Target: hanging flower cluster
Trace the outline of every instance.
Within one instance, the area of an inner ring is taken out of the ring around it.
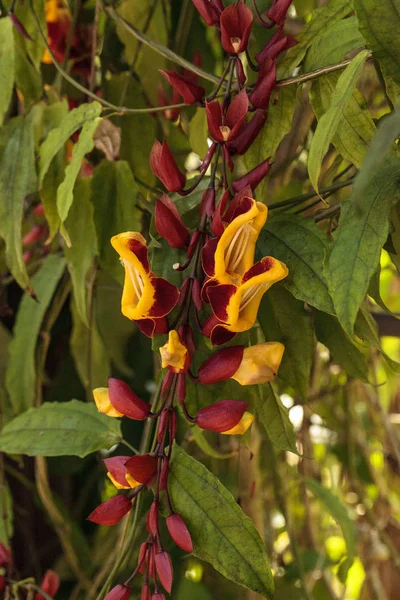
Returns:
[[[94,390],[94,398],[99,411],[115,418],[124,417],[135,420],[152,419],[157,422],[156,445],[150,453],[132,456],[118,456],[104,460],[108,476],[120,493],[97,507],[88,518],[101,525],[115,525],[131,510],[136,496],[147,489],[154,498],[147,515],[147,536],[140,548],[137,567],[125,582],[114,587],[106,596],[107,600],[127,600],[130,596],[130,583],[139,574],[143,575],[141,600],[163,600],[172,589],[173,573],[171,558],[164,548],[160,533],[160,521],[164,519],[171,539],[186,553],[194,550],[191,535],[182,517],[174,511],[168,488],[171,454],[177,431],[177,410],[192,424],[202,429],[231,435],[246,433],[254,419],[246,402],[230,398],[211,403],[192,415],[187,404],[186,386],[188,377],[202,387],[231,379],[244,386],[272,381],[278,372],[284,350],[282,343],[269,341],[248,347],[242,344],[220,348],[240,333],[248,331],[254,326],[262,297],[271,286],[288,276],[288,267],[275,257],[267,256],[255,261],[257,239],[267,219],[267,205],[254,199],[254,190],[269,171],[268,156],[255,168],[240,178],[230,178],[228,171],[233,172],[235,155],[241,155],[250,147],[265,123],[271,94],[276,80],[275,62],[279,54],[296,42],[283,32],[284,19],[290,3],[286,0],[275,0],[265,17],[257,12],[257,19],[266,29],[277,25],[277,31],[255,59],[258,64],[253,64],[247,49],[253,26],[253,13],[243,0],[224,8],[222,0],[192,0],[207,26],[218,28],[223,49],[228,54],[226,68],[216,89],[206,98],[204,89],[189,73],[161,72],[174,89],[173,102],[180,96],[186,104],[197,104],[205,109],[211,145],[200,166],[200,176],[189,186],[166,142],[155,141],[150,157],[150,167],[169,193],[178,193],[185,197],[197,187],[207,173],[211,174],[200,204],[198,226],[193,232],[188,229],[169,195],[165,193],[156,201],[154,221],[158,233],[172,248],[181,249],[186,255],[183,265],[175,264],[174,268],[185,275],[180,289],[152,271],[146,240],[140,233],[127,231],[114,236],[110,242],[120,257],[125,274],[121,305],[123,314],[135,322],[145,335],[169,334],[160,351],[163,376],[159,394],[152,406],[143,400],[123,381],[110,377],[108,387]],[[194,374],[193,361],[196,351],[196,338],[204,335],[216,349]],[[258,72],[255,84],[247,87],[243,58],[246,53],[248,66]],[[222,88],[222,102],[217,98]]]

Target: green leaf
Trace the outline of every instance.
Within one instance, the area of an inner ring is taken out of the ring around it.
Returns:
[[[111,245],[109,240],[112,236],[125,231],[141,231],[140,213],[135,202],[138,194],[138,190],[128,163],[124,161],[112,162],[103,161],[94,171],[92,179],[92,193],[91,197],[94,210],[95,225],[97,234],[100,266],[108,272],[119,282],[123,282],[123,272],[118,255]]]
[[[0,483],[0,516],[1,514],[0,523],[0,543],[2,543],[9,548],[11,544],[11,540],[13,536],[14,529],[13,524],[13,505],[12,496],[8,485],[2,476]]]
[[[313,311],[316,334],[319,341],[326,346],[336,362],[351,376],[364,381],[368,381],[368,374],[369,370],[366,357],[361,351],[354,341],[347,335],[336,318],[330,315],[314,309]]]
[[[13,26],[9,17],[0,19],[0,126],[2,123],[5,115],[8,109],[11,100],[14,82],[15,71],[14,50]]]
[[[40,70],[31,61],[29,55],[24,47],[21,46],[20,43],[15,43],[15,84],[23,98],[24,105],[28,108],[40,100],[43,94],[43,84]],[[21,34],[14,29],[14,39],[16,34],[20,38],[22,38]]]
[[[82,458],[91,453],[101,449],[107,449],[121,441],[121,425],[119,420],[107,416],[98,412],[94,403],[86,403],[76,400],[63,403],[53,402],[44,404],[38,408],[32,408],[18,416],[4,427],[0,434],[0,450],[12,454],[25,454],[31,456],[56,456],[75,455]]]
[[[351,338],[353,332],[353,328],[359,309],[368,289],[370,280],[378,266],[381,250],[387,238],[389,231],[390,214],[393,203],[400,199],[400,189],[398,183],[400,172],[400,160],[395,154],[392,158],[388,158],[384,166],[370,173],[368,186],[364,187],[362,202],[355,202],[353,195],[343,204],[339,224],[335,234],[335,243],[327,267],[327,277],[337,316],[343,327]]]
[[[6,378],[6,384],[14,414],[17,415],[34,404],[36,375],[35,368],[35,353],[37,341],[42,321],[65,267],[65,259],[55,255],[49,255],[45,260],[42,268],[31,278],[38,298],[38,302],[26,295],[22,299],[18,311],[13,333],[13,338],[9,348],[9,360]]]
[[[30,282],[22,256],[21,224],[23,215],[23,206],[25,198],[36,190],[37,181],[35,167],[33,128],[34,110],[26,117],[21,117],[17,126],[11,134],[6,145],[0,164],[0,234],[6,245],[6,261],[17,282],[23,289],[30,290]]]
[[[280,79],[291,76],[294,70],[302,61],[308,49],[317,37],[324,34],[334,22],[338,21],[348,15],[353,11],[353,4],[352,0],[330,0],[327,4],[313,11],[310,20],[303,29],[301,34],[298,39],[298,44],[290,49],[289,49],[279,67],[278,74],[278,79]]]
[[[365,62],[368,55],[368,51],[364,50],[356,56],[339,77],[336,88],[331,98],[331,103],[327,112],[320,118],[311,143],[308,160],[308,169],[310,180],[315,190],[318,192],[318,181],[322,162],[333,138],[342,121],[344,112],[352,95],[354,89]]]
[[[214,449],[208,441],[205,436],[204,431],[200,429],[197,425],[196,425],[189,430],[194,440],[200,449],[207,455],[218,460],[225,460],[237,456],[237,451],[235,451],[224,453]]]
[[[358,30],[358,23],[356,17],[352,16],[351,17],[332,23],[326,31],[316,37],[308,51],[304,63],[304,71],[307,72],[328,66],[336,63],[341,60],[351,51],[364,46],[365,42]]]
[[[273,157],[279,145],[286,134],[291,130],[294,112],[296,105],[296,91],[295,86],[287,86],[279,89],[277,103],[271,102],[268,112],[268,118],[262,130],[247,152],[244,157],[247,170],[251,170],[268,157]],[[256,192],[258,200],[265,201],[265,194],[266,184],[264,180],[258,187]]]
[[[373,0],[354,0],[354,8],[358,18],[360,31],[374,54],[374,58],[377,59],[385,74],[391,77],[396,83],[400,84],[400,39],[398,35],[398,30],[400,26],[400,4],[399,0],[380,0],[378,3]]]
[[[314,338],[310,315],[305,311],[304,303],[294,298],[292,294],[280,285],[275,285],[265,294],[258,313],[258,319],[267,341],[276,341],[285,344],[285,350],[278,375],[306,400],[307,396],[313,358],[314,344]]]
[[[86,326],[89,326],[87,314],[87,290],[86,279],[88,271],[96,254],[96,235],[93,217],[93,207],[90,201],[90,181],[87,179],[78,179],[74,189],[74,196],[76,199],[72,205],[66,223],[66,228],[69,233],[71,248],[65,246],[64,251],[67,262],[67,266],[71,276],[75,301],[77,309],[81,319]]]
[[[251,521],[242,511],[233,497],[213,474],[208,471],[206,467],[188,455],[180,447],[174,446],[169,482],[169,489],[174,509],[183,517],[189,528],[194,546],[194,554],[201,559],[211,563],[213,567],[229,579],[267,598],[273,598],[273,581],[266,552],[261,539]]]
[[[87,123],[94,123],[100,114],[102,109],[101,104],[97,102],[93,102],[88,104],[83,104],[69,112],[65,115],[58,127],[52,129],[40,147],[40,159],[39,163],[40,169],[40,184],[42,185],[44,177],[48,170],[53,159],[73,134],[80,129]]]
[[[334,314],[334,310],[323,270],[325,255],[328,249],[328,239],[314,223],[302,217],[288,216],[284,215],[270,218],[260,236],[258,247],[263,256],[271,255],[282,261],[288,266],[289,274],[282,284],[297,298],[325,312]]]
[[[45,46],[44,41],[39,31],[34,17],[32,13],[33,10],[40,24],[41,30],[46,33],[47,29],[45,14],[45,3],[41,0],[32,0],[32,2],[14,3],[13,0],[6,0],[4,3],[8,9],[13,9],[16,16],[28,33],[32,40],[26,38],[14,27],[14,38],[16,46],[24,50],[33,66],[38,70],[42,59]]]
[[[271,383],[267,383],[259,387],[260,394],[256,407],[258,420],[264,427],[271,442],[276,446],[281,449],[292,452],[298,455],[296,444],[296,437],[293,425],[289,418],[288,410],[282,403],[280,398]]]
[[[189,143],[193,151],[198,154],[201,158],[204,157],[208,150],[208,146],[207,142],[208,132],[207,120],[205,111],[202,107],[198,107],[189,124]]]
[[[364,304],[359,311],[355,325],[355,329],[357,336],[361,338],[365,342],[380,352],[393,371],[396,373],[400,373],[400,363],[394,360],[386,354],[381,345],[379,335],[377,323],[374,318],[370,313]]]
[[[356,167],[360,167],[369,148],[370,143],[374,136],[375,132],[375,125],[368,110],[366,102],[363,96],[357,88],[354,88],[353,92],[344,110],[341,121],[332,139],[332,143],[343,158],[353,163]],[[337,73],[331,73],[317,78],[310,89],[310,96],[314,110],[319,120],[329,109],[334,91],[337,87],[340,75]]]
[[[354,521],[350,517],[346,507],[340,500],[340,499],[329,490],[314,480],[306,479],[305,482],[308,488],[316,498],[321,501],[328,512],[341,528],[343,536],[346,542],[347,554],[350,560],[353,560],[356,554],[356,529]]]
[[[80,133],[78,141],[73,147],[71,160],[65,170],[65,177],[58,189],[57,196],[57,206],[60,217],[62,223],[66,220],[73,201],[73,191],[75,183],[79,173],[84,156],[92,150],[94,146],[93,136],[101,119],[97,118],[93,120],[85,122]]]

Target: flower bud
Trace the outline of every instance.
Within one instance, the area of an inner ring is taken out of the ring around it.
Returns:
[[[258,109],[255,113],[252,119],[244,125],[236,139],[229,143],[229,148],[236,151],[237,154],[241,155],[245,153],[255,140],[265,123],[267,114],[265,110]]]
[[[169,470],[169,459],[168,457],[164,457],[162,463],[162,465],[160,473],[160,491],[164,490],[167,487]],[[173,413],[174,415],[175,417],[175,413]]]
[[[201,383],[207,385],[227,380],[233,376],[240,366],[243,356],[244,350],[244,346],[229,346],[231,347],[224,348],[216,352],[205,361],[199,368],[198,375]]]
[[[239,422],[248,406],[247,402],[231,400],[223,400],[201,409],[198,413],[196,421],[198,426],[202,429],[218,432],[222,432],[230,430]]]
[[[249,96],[249,100],[254,107],[258,109],[268,109],[271,94],[276,82],[276,68],[275,61],[268,57],[262,63],[254,89]]]
[[[139,572],[142,574],[145,572],[147,561],[148,563],[148,549],[149,547],[147,542],[143,542],[140,547],[138,559]]]
[[[265,160],[238,180],[232,182],[232,189],[237,193],[245,187],[249,185],[253,191],[267,174],[268,174],[270,166],[269,162],[269,158],[268,158]]]
[[[26,246],[34,243],[41,239],[44,235],[47,230],[47,227],[43,225],[34,225],[27,234],[23,237],[22,242],[23,246]]]
[[[6,580],[4,575],[0,575],[0,591],[3,591],[5,589],[6,585]]]
[[[140,599],[141,600],[151,600],[151,591],[149,585],[145,583],[142,588]]]
[[[158,519],[159,503],[156,501],[154,501],[151,506],[147,515],[147,520],[146,522],[148,531],[155,537],[157,536],[158,530]]]
[[[189,553],[193,551],[193,545],[191,537],[188,529],[184,521],[180,515],[177,514],[173,514],[166,518],[166,524],[170,535],[173,540],[176,544],[178,546],[186,552]]]
[[[168,71],[160,70],[160,73],[164,76],[183,99],[185,104],[190,105],[194,104],[202,99],[206,92],[205,88],[196,84],[188,78],[171,70]]]
[[[104,600],[129,600],[131,593],[131,589],[127,586],[122,584],[118,584],[113,588],[111,590],[104,598]]]
[[[109,394],[109,388],[105,387],[100,388],[93,389],[93,394],[96,406],[98,411],[111,417],[121,417],[124,415],[114,408],[110,401]]]
[[[200,172],[202,173],[207,170],[215,151],[216,145],[215,143],[212,143],[207,152],[199,168]]]
[[[132,457],[129,456],[118,456],[110,458],[104,460],[105,465],[107,469],[107,475],[117,489],[129,489],[134,488],[140,485],[140,482],[131,477],[127,470],[126,466],[126,462]]]
[[[196,348],[194,340],[193,331],[191,326],[187,324],[181,324],[178,328],[178,332],[180,337],[183,341],[183,342],[187,347],[190,353],[191,354],[195,354]]]
[[[203,194],[201,202],[199,211],[201,215],[205,213],[207,216],[211,216],[214,212],[215,208],[215,188],[207,188]]]
[[[2,567],[6,566],[11,563],[11,555],[10,551],[4,544],[0,542],[0,567]]]
[[[241,88],[242,87],[243,87],[246,81],[246,77],[241,59],[237,57],[236,61],[236,65],[238,80]]]
[[[40,585],[40,590],[46,593],[51,597],[54,597],[58,590],[60,585],[60,581],[59,577],[56,572],[49,569],[46,572],[42,582]],[[46,600],[44,595],[39,592],[35,596],[35,600]]]
[[[152,595],[151,600],[166,600],[165,597],[165,595],[161,593],[156,593]]]
[[[38,203],[33,210],[33,214],[36,216],[43,216],[45,215],[44,206],[42,203]]]
[[[273,0],[272,6],[267,13],[268,18],[278,25],[283,25],[286,15],[292,0]]]
[[[180,170],[165,140],[162,145],[157,139],[152,148],[150,155],[150,166],[153,172],[164,185],[169,192],[178,192],[182,190],[186,181],[186,177]]]
[[[223,150],[224,160],[230,171],[232,172],[234,167],[234,164],[230,155],[229,149],[228,148],[226,144],[223,146]]]
[[[194,279],[192,289],[192,298],[195,306],[199,311],[202,307],[203,303],[202,304],[201,293],[201,288],[200,283],[198,279]]]
[[[246,50],[253,23],[253,15],[251,9],[245,5],[241,0],[239,3],[232,4],[223,10],[220,17],[221,37],[221,43],[225,51],[231,54],[236,55]]]
[[[125,462],[125,466],[129,474],[138,482],[143,484],[147,482],[155,473],[157,469],[157,459],[149,454],[139,455],[131,457]]]
[[[252,424],[254,420],[254,416],[246,410],[241,419],[232,429],[226,431],[220,432],[224,435],[243,435],[249,428]]]
[[[188,245],[189,239],[189,231],[183,223],[179,213],[175,205],[165,193],[156,203],[155,214],[155,224],[158,234],[165,239],[172,248],[184,248]]]
[[[219,24],[219,19],[220,13],[213,3],[208,0],[193,0],[193,2],[200,15],[208,26],[214,26]]]
[[[105,525],[109,526],[117,524],[132,508],[132,504],[129,498],[123,495],[118,495],[101,504],[89,515],[88,520],[101,525]]]
[[[26,265],[29,264],[32,259],[34,255],[34,250],[32,249],[25,251],[22,256],[23,261]]]
[[[273,60],[282,52],[297,44],[297,40],[291,35],[287,36],[284,35],[283,28],[281,27],[268,42],[261,52],[258,53],[255,57],[258,63],[262,64],[268,56],[270,58]]]
[[[173,570],[171,558],[167,552],[163,551],[155,554],[155,563],[157,574],[164,589],[169,593],[171,593],[173,578]]]
[[[185,373],[180,373],[178,377],[177,388],[176,394],[177,394],[178,401],[182,404],[184,401],[186,397],[186,377]]]
[[[150,406],[136,395],[126,383],[121,380],[114,378],[108,378],[109,389],[109,398],[112,405],[118,412],[133,420],[144,420],[148,417],[150,410]]]

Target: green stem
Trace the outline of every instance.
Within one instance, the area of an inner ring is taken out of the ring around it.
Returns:
[[[287,199],[273,204],[268,207],[270,211],[274,209],[303,203],[305,201],[319,195],[322,196],[327,193],[332,192],[350,185],[354,182],[355,178],[356,177],[352,177],[345,181],[339,182],[320,190],[320,195],[314,191],[310,192]]]

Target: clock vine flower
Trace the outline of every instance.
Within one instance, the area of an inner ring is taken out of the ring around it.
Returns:
[[[146,239],[140,232],[127,231],[112,237],[111,244],[119,255],[125,275],[120,311],[148,337],[165,335],[155,340],[162,369],[158,390],[151,406],[136,394],[127,383],[115,378],[109,378],[108,387],[94,389],[94,399],[99,411],[113,418],[125,418],[156,423],[153,444],[135,456],[115,456],[104,460],[105,472],[118,491],[117,495],[98,506],[88,518],[93,522],[109,526],[117,523],[130,512],[137,496],[143,493],[153,495],[146,519],[147,533],[139,550],[137,566],[125,582],[116,585],[106,596],[106,600],[128,600],[133,577],[144,575],[140,600],[165,600],[164,592],[171,593],[173,581],[173,566],[161,535],[160,522],[165,519],[166,531],[176,545],[186,552],[195,551],[197,540],[191,537],[190,526],[174,509],[169,492],[169,476],[179,414],[193,427],[226,435],[243,435],[252,425],[254,417],[248,403],[234,397],[215,398],[211,386],[208,404],[195,411],[187,394],[187,381],[204,387],[232,379],[236,386],[261,385],[274,379],[278,372],[284,352],[283,343],[269,340],[250,346],[240,343],[234,346],[223,346],[238,334],[249,331],[255,324],[261,300],[270,287],[288,276],[288,268],[278,257],[266,256],[255,262],[257,241],[267,219],[268,207],[254,194],[258,184],[269,172],[269,158],[265,157],[260,164],[240,177],[234,175],[230,181],[228,171],[235,170],[237,160],[253,143],[268,118],[267,108],[275,82],[277,56],[293,44],[293,40],[282,32],[282,23],[289,5],[288,0],[275,0],[263,23],[269,28],[276,23],[280,27],[255,58],[259,66],[249,60],[247,64],[257,72],[254,83],[247,85],[240,54],[249,51],[253,21],[252,12],[242,0],[225,7],[222,0],[192,0],[206,24],[220,32],[222,49],[227,53],[226,66],[219,85],[208,95],[186,71],[183,75],[170,71],[162,71],[163,75],[186,104],[196,104],[204,109],[211,143],[200,165],[198,178],[187,180],[166,141],[155,140],[150,157],[151,169],[169,193],[177,193],[184,198],[207,180],[198,209],[198,224],[190,229],[193,219],[182,218],[174,198],[165,193],[154,202],[154,225],[158,235],[180,255],[180,261],[170,266],[181,275],[181,289],[152,271]],[[201,335],[210,339],[211,345],[217,346],[195,372]],[[216,97],[224,87],[222,102]]]

